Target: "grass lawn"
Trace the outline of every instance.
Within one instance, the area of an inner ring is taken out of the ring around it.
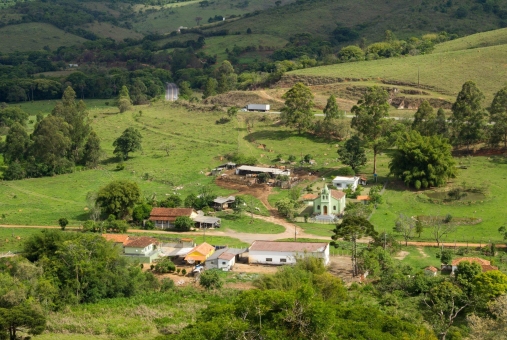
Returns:
[[[0,227],[0,253],[9,252],[9,251],[13,253],[21,251],[23,243],[27,238],[34,234],[41,232],[41,229],[33,228],[8,228]],[[0,219],[0,224],[2,221]]]
[[[329,237],[331,241],[331,236],[333,235],[332,230],[337,226],[334,224],[310,223],[303,223],[297,222],[299,223],[294,223],[303,229],[305,233],[307,233],[320,236],[329,236]]]
[[[222,225],[220,229],[231,229],[238,232],[251,233],[255,233],[276,234],[284,232],[285,228],[282,226],[268,222],[258,219],[254,219],[252,220],[248,213],[243,213],[241,217],[234,214],[219,213],[216,215],[222,219]],[[211,230],[210,234],[213,232]]]
[[[3,41],[0,45],[0,52],[5,53],[9,53],[17,51],[21,52],[39,50],[48,45],[52,50],[56,50],[59,46],[68,46],[73,45],[87,41],[86,39],[80,37],[64,31],[52,25],[44,23],[22,23],[24,24],[11,25],[0,28],[0,41]]]

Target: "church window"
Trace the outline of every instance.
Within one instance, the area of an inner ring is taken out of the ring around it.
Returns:
[[[317,210],[320,210],[320,205],[318,205],[317,208]]]
[[[333,210],[336,210],[336,206],[333,206]]]

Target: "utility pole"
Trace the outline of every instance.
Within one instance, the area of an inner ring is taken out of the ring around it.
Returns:
[[[294,227],[294,241],[297,241],[297,228],[295,224]]]

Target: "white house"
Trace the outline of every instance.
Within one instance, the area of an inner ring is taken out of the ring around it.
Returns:
[[[159,249],[157,249],[157,245],[158,241],[156,239],[148,237],[140,237],[128,241],[124,245],[124,256],[125,256],[143,263],[151,263],[153,260],[158,258],[160,254]]]
[[[329,263],[329,243],[311,242],[288,242],[266,241],[254,241],[250,247],[248,253],[249,259],[249,263],[254,264],[254,263],[279,265],[296,263],[297,258],[309,256],[319,258],[323,260],[324,266]]]
[[[360,179],[361,178],[356,176],[352,177],[350,177],[338,176],[334,178],[332,182],[335,187],[339,190],[342,190],[347,189],[348,186],[351,186],[352,190],[355,190],[359,184]]]
[[[228,271],[232,269],[236,262],[236,258],[239,258],[240,254],[246,253],[246,248],[243,249],[231,248],[226,247],[215,251],[211,256],[206,259],[205,265],[205,269],[220,269],[224,271]]]

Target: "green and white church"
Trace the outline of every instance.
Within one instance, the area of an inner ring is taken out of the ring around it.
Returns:
[[[314,215],[316,220],[325,221],[332,221],[339,217],[343,215],[346,203],[346,196],[343,191],[335,190],[330,190],[325,184],[324,187],[321,191],[320,195],[313,202],[313,209]]]

